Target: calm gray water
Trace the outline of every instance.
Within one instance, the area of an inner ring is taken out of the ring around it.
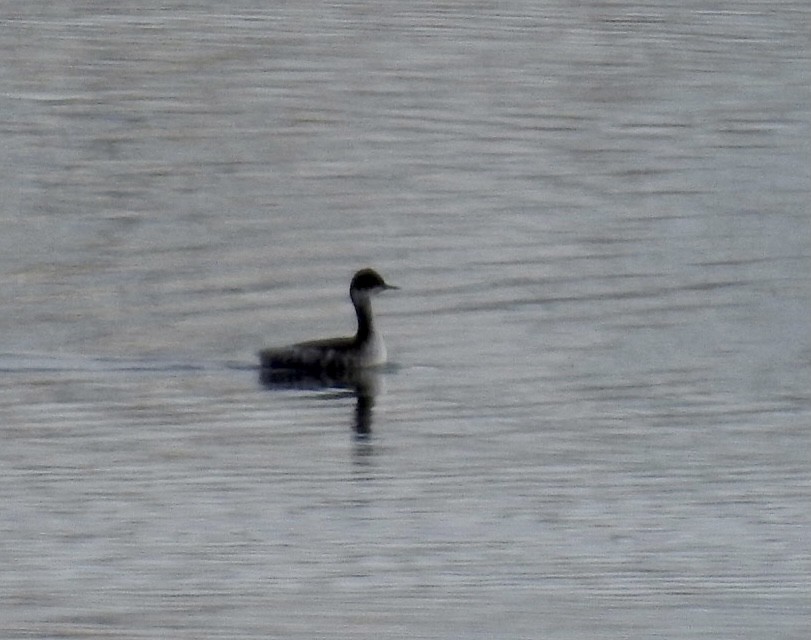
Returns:
[[[0,225],[0,638],[807,638],[811,632],[811,48],[811,9],[805,0],[546,2],[103,2],[6,3],[0,38]],[[393,364],[356,388],[263,388],[252,366],[258,347],[353,331],[347,288],[352,272],[369,264],[399,287],[375,305]],[[372,433],[356,435],[358,417]]]

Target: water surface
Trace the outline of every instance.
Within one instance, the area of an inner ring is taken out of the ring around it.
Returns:
[[[0,633],[3,637],[556,638],[802,638],[811,631],[811,379],[809,171],[809,10],[803,2],[663,2],[345,3],[299,2],[278,6],[246,1],[227,4],[69,2],[19,6],[2,31],[0,233],[0,418]],[[398,286],[375,305],[393,364],[359,386],[265,388],[252,367],[258,347],[353,331],[347,288],[353,271],[369,264]]]

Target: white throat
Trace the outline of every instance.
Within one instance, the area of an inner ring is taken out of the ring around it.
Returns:
[[[364,344],[361,349],[360,357],[362,366],[376,366],[384,364],[387,359],[387,351],[381,335],[373,330],[368,339]]]

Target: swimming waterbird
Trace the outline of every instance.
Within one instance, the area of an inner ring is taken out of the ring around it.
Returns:
[[[287,347],[263,349],[259,354],[262,370],[286,370],[318,375],[341,375],[369,367],[381,365],[386,362],[387,354],[383,340],[374,325],[371,303],[372,297],[386,290],[399,288],[387,284],[377,272],[367,267],[355,273],[350,284],[350,298],[355,308],[358,326],[356,334],[351,337],[311,341],[299,343]]]

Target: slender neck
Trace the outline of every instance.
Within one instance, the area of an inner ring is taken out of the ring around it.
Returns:
[[[353,291],[351,298],[355,308],[358,323],[358,327],[355,339],[356,343],[360,344],[368,340],[374,331],[370,296],[361,294],[355,294]]]

